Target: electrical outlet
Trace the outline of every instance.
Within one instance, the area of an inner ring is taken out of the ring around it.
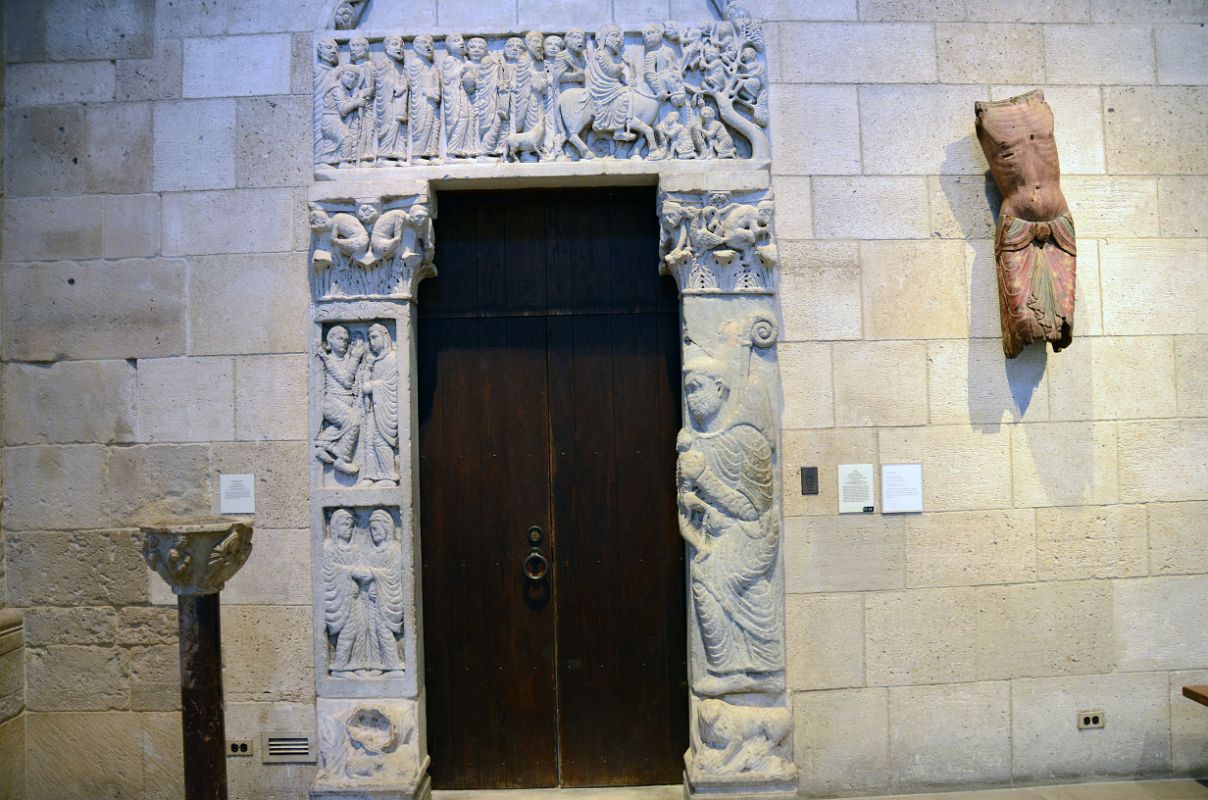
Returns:
[[[234,757],[249,757],[253,755],[253,742],[249,739],[228,739],[226,742],[226,755]]]
[[[1077,726],[1079,730],[1094,729],[1101,729],[1105,727],[1106,719],[1104,712],[1099,710],[1092,710],[1090,711],[1079,711],[1077,717]]]

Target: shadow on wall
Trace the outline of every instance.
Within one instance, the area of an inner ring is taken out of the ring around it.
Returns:
[[[947,146],[940,184],[947,198],[949,210],[967,244],[969,330],[967,342],[966,399],[971,428],[982,433],[996,433],[1006,415],[1008,422],[1024,422],[1035,401],[1043,402],[1026,424],[1011,428],[1014,480],[1013,503],[1026,506],[1061,505],[1083,503],[1095,492],[1096,454],[1103,442],[1096,440],[1096,430],[1092,422],[1062,422],[1059,428],[1049,424],[1053,406],[1045,379],[1048,366],[1049,346],[1030,345],[1016,359],[1007,359],[1002,352],[993,236],[1002,198],[988,170],[979,176],[947,174],[958,169],[959,157],[976,144],[973,132]],[[1087,368],[1076,371],[1086,378],[1078,381],[1063,381],[1063,392],[1074,391],[1077,397],[1062,397],[1061,408],[1091,409],[1094,396],[1093,370]],[[1089,347],[1079,347],[1077,336],[1070,348],[1053,358],[1081,361],[1090,358]],[[1025,452],[1032,458],[1030,467],[1020,462]]]
[[[967,245],[967,278],[969,322],[966,380],[969,419],[974,430],[990,433],[999,431],[1004,414],[1013,422],[1025,418],[1044,379],[1047,363],[1047,348],[1029,347],[1016,359],[1007,359],[1002,353],[998,334],[1000,330],[996,270],[992,238],[1002,199],[988,169],[980,176],[951,174],[971,148],[980,148],[971,133],[947,146],[939,184],[947,198],[950,216],[957,221]],[[989,221],[982,209],[989,211]]]

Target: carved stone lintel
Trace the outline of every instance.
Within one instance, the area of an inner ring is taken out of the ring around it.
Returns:
[[[236,573],[248,559],[252,550],[252,521],[219,518],[211,520],[145,526],[141,528],[144,535],[143,555],[149,566],[163,578],[177,595],[198,595],[215,594],[221,591],[226,581]]]
[[[311,202],[309,207],[311,284],[313,300],[385,299],[406,300],[413,298],[420,280],[435,274],[432,214],[427,194],[403,197],[377,197],[354,200]]]
[[[317,704],[319,757],[318,768],[311,790],[311,798],[320,799],[375,797],[384,800],[416,800],[426,794],[428,757],[421,755],[417,720],[418,706],[414,701],[394,699],[320,699]]]
[[[682,294],[726,293],[741,294],[769,294],[773,289],[779,258],[773,227],[774,203],[769,190],[750,192],[709,191],[693,192],[661,192],[659,196],[662,271],[675,277]]]
[[[697,24],[653,23],[628,33],[606,24],[593,36],[582,30],[490,37],[447,36],[343,33],[358,22],[360,4],[342,3],[335,11],[336,29],[317,41],[314,89],[315,163],[320,172],[357,167],[507,161],[551,162],[601,158],[641,159],[650,161],[741,160],[765,162],[770,158],[768,81],[762,29],[738,0],[730,0],[723,20]]]

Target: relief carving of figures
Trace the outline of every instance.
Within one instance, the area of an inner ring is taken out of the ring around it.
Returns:
[[[664,194],[661,199],[660,214],[662,228],[661,249],[665,271],[674,274],[682,292],[766,292],[773,287],[773,275],[779,261],[772,225],[774,210],[774,202],[763,192],[736,201],[728,192]]]
[[[407,76],[410,92],[409,119],[411,147],[410,156],[413,161],[430,161],[439,159],[441,134],[440,115],[441,85],[434,62],[435,52],[433,37],[422,33],[413,40],[413,48],[407,62]]]
[[[321,403],[322,426],[315,442],[315,456],[341,473],[355,476],[360,470],[357,454],[362,421],[364,417],[361,388],[358,381],[361,364],[365,357],[367,348],[363,338],[352,340],[347,327],[336,325],[329,329],[325,338],[326,347],[316,350],[316,356],[322,363],[324,385]]]
[[[309,219],[312,247],[312,291],[316,300],[347,298],[405,298],[411,296],[419,280],[434,273],[433,229],[426,196],[420,195],[412,202],[375,198],[358,201],[354,204],[333,204],[330,209],[318,203],[310,203]]]
[[[422,773],[418,752],[416,714],[414,705],[403,701],[345,701],[319,699],[319,766],[315,779],[315,788],[322,790],[345,789],[387,789],[410,795],[414,791]]]
[[[465,40],[460,34],[450,34],[446,39],[446,50],[441,62],[442,90],[442,110],[445,117],[446,151],[448,156],[454,158],[472,158],[482,154],[480,130],[471,96],[477,87],[478,69],[466,59],[467,52]]]
[[[385,35],[376,54],[363,36],[353,34],[341,55],[334,39],[319,43],[315,67],[315,161],[320,167],[393,166],[488,159],[544,161],[606,157],[658,159],[768,158],[768,87],[762,31],[740,2],[731,2],[724,21],[702,24],[652,23],[628,35],[612,24],[602,27],[594,39],[581,30],[545,34],[535,31],[501,40],[450,34],[439,44],[430,33],[414,37],[404,60],[402,36]]]
[[[1060,168],[1054,133],[1054,118],[1041,90],[1036,90],[1010,99],[975,103],[977,134],[1002,198],[995,247],[1003,350],[1007,358],[1016,358],[1028,344],[1049,342],[1056,353],[1071,345],[1074,316],[1076,269],[1076,241],[1073,220],[1060,186]]]
[[[345,93],[340,81],[339,51],[336,41],[332,39],[323,39],[317,45],[317,60],[314,77],[314,121],[313,132],[316,163],[336,166],[340,163],[345,134],[341,111],[341,107]]]
[[[377,509],[369,513],[367,531],[359,527],[353,511],[341,508],[331,513],[329,535],[323,546],[324,620],[333,651],[328,668],[333,677],[372,677],[398,672],[402,669],[397,642],[401,638],[404,603],[401,549],[396,537],[394,517],[386,509]]]
[[[397,486],[399,479],[398,450],[399,445],[398,396],[398,369],[396,349],[389,331],[384,324],[376,323],[370,326],[368,334],[368,355],[361,365],[359,381],[365,404],[365,422],[362,428],[361,440],[362,462],[358,487]]]
[[[695,618],[704,655],[705,674],[693,675],[693,690],[708,695],[757,690],[766,685],[765,676],[783,670],[783,632],[772,574],[779,554],[780,516],[774,493],[775,444],[769,393],[760,373],[752,369],[756,351],[773,346],[776,328],[771,319],[758,314],[747,321],[747,332],[741,337],[736,357],[725,360],[706,354],[692,356],[684,363],[683,384],[687,423],[678,436],[677,484],[680,533],[690,546],[690,582]]]
[[[404,65],[404,44],[401,35],[386,36],[383,44],[385,56],[375,67],[374,104],[377,142],[376,151],[378,161],[393,164],[404,164],[407,160],[407,129],[409,93],[406,71]]]
[[[470,65],[473,71],[474,85],[469,93],[478,127],[479,137],[484,153],[490,155],[498,155],[502,152],[503,136],[503,123],[506,113],[505,90],[503,79],[503,69],[497,56],[489,52],[487,41],[480,37],[474,37],[466,42]]]
[[[357,36],[349,41],[350,67],[356,77],[348,80],[354,85],[345,87],[349,93],[350,110],[347,116],[349,129],[346,139],[346,152],[343,161],[348,164],[372,163],[376,160],[377,148],[376,118],[374,112],[374,96],[376,84],[375,66],[369,57],[369,43],[365,37]]]
[[[658,148],[653,128],[659,113],[661,102],[625,59],[623,50],[624,40],[621,30],[614,25],[607,25],[600,29],[600,44],[588,59],[586,83],[591,100],[592,116],[578,127],[568,124],[568,131],[574,129],[577,134],[590,123],[593,132],[608,134],[618,143],[631,142],[630,157],[641,158],[639,134],[643,137],[648,153],[655,152]]]
[[[792,715],[789,708],[734,705],[718,699],[706,699],[696,703],[690,769],[697,780],[714,778],[751,779],[762,781],[791,781],[797,776],[791,750]]]
[[[364,488],[397,486],[399,479],[398,447],[399,442],[397,350],[389,329],[382,323],[346,323],[331,326],[315,355],[322,368],[323,384],[320,405],[321,421],[313,443],[315,457],[329,468],[336,484]]]

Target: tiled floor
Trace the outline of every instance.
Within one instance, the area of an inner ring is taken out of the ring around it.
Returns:
[[[850,800],[923,800],[1208,800],[1208,781],[1173,780],[1168,781],[1096,783],[958,792],[884,796],[873,798],[854,798]],[[682,788],[678,786],[595,789],[563,789],[484,791],[473,790],[433,791],[433,800],[682,800]]]

